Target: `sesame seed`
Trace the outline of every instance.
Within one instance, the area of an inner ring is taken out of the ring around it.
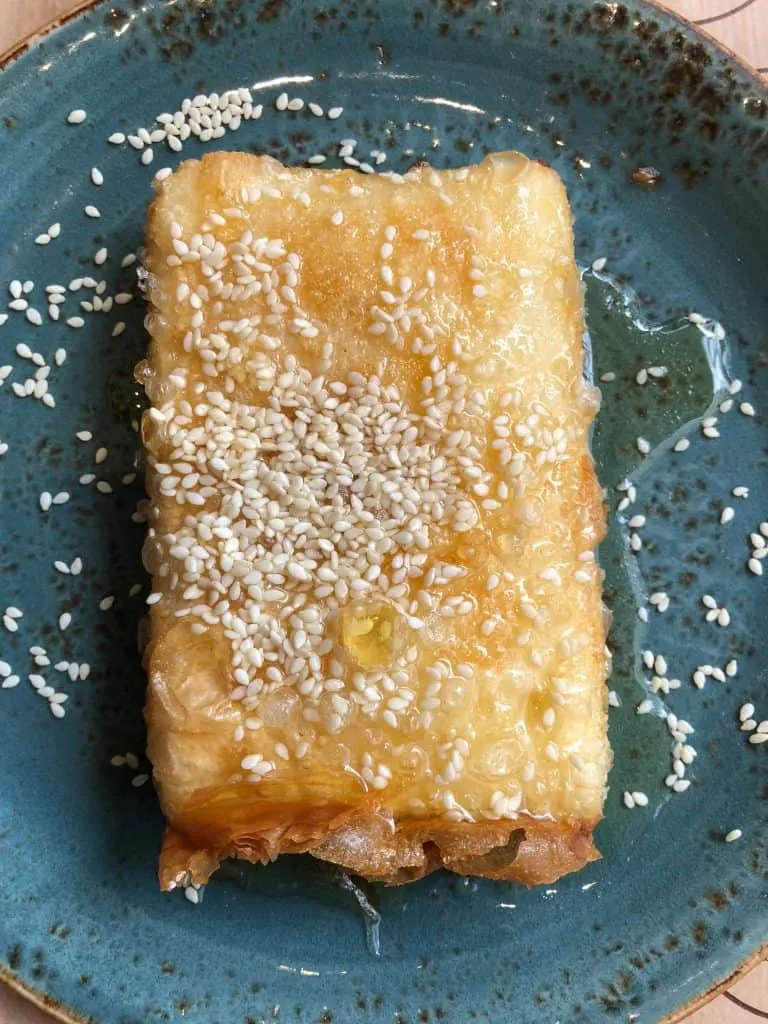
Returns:
[[[107,261],[108,257],[108,251],[106,247],[103,247],[98,250],[94,256],[93,261],[95,265],[100,266],[104,265]]]
[[[720,514],[720,523],[725,524],[731,522],[735,516],[735,512],[733,508],[729,506],[723,508]]]
[[[120,132],[116,132],[108,137],[108,142],[114,145],[121,145],[125,143],[126,137],[124,133]]]
[[[730,843],[736,841],[742,837],[743,833],[741,829],[737,828],[731,830],[725,835],[724,840],[726,843]]]
[[[101,217],[101,213],[99,209],[94,205],[89,204],[85,206],[84,211],[87,217],[94,219],[98,219]]]
[[[649,714],[653,709],[653,702],[649,699],[645,698],[636,708],[636,715],[642,715]]]
[[[751,719],[755,712],[755,708],[754,704],[747,702],[740,707],[739,712],[739,720],[743,723]]]
[[[601,374],[600,379],[603,382],[609,383],[616,380],[616,376],[615,372],[609,371]]]
[[[636,446],[639,453],[645,456],[649,454],[651,450],[651,446],[649,442],[645,438],[641,437],[637,437],[636,442]]]
[[[749,488],[745,486],[738,486],[733,488],[731,492],[734,497],[741,498],[745,499],[749,497]]]
[[[721,608],[718,613],[717,620],[719,626],[723,627],[727,627],[731,622],[729,611],[725,608]]]
[[[739,405],[739,411],[744,415],[750,417],[754,417],[756,414],[754,406],[748,402],[744,402]]]
[[[283,92],[277,97],[275,103],[276,109],[281,112],[286,110],[289,102],[287,93]]]
[[[149,779],[149,775],[145,773],[142,773],[137,775],[132,778],[131,783],[132,787],[138,788],[144,785]]]
[[[725,672],[726,676],[731,678],[736,676],[738,671],[738,663],[736,659],[732,659],[726,664],[725,668]]]
[[[333,107],[328,110],[327,115],[328,120],[336,120],[342,115],[344,107]]]
[[[91,181],[94,186],[102,186],[104,182],[104,177],[102,173],[99,168],[94,166],[91,170],[90,175]]]
[[[738,379],[734,379],[729,385],[728,390],[731,395],[735,395],[739,393],[742,389],[742,381]]]
[[[747,566],[749,571],[753,574],[759,576],[763,576],[763,569],[762,562],[758,559],[753,557],[748,560]]]
[[[52,502],[52,496],[49,492],[45,491],[40,494],[39,499],[39,504],[42,511],[46,512],[50,509]]]
[[[111,609],[114,604],[115,598],[112,594],[103,598],[99,603],[99,609],[102,611],[107,611]]]
[[[599,257],[592,262],[591,267],[592,271],[596,273],[600,273],[604,270],[607,263],[607,257]]]
[[[79,125],[85,122],[87,118],[86,111],[82,109],[73,109],[67,116],[67,122],[71,125]]]
[[[142,165],[147,166],[153,162],[154,156],[154,152],[152,148],[146,148],[141,154],[140,161]]]
[[[65,612],[59,616],[58,623],[59,628],[62,632],[67,629],[71,622],[71,613]]]

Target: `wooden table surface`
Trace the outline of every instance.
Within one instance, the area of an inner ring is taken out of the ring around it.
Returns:
[[[666,0],[667,5],[700,25],[759,70],[768,73],[768,0]],[[686,1024],[751,1024],[768,1019],[768,963],[762,963],[746,977],[737,982],[728,992],[688,1018]],[[0,22],[0,54],[14,42],[74,6],[75,0],[0,0],[2,15]],[[51,1024],[51,1018],[31,1006],[0,984],[0,1024]]]

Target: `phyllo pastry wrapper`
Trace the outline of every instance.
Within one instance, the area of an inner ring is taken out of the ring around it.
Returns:
[[[583,299],[565,190],[556,172],[513,152],[489,156],[477,167],[437,172],[423,165],[403,176],[286,168],[271,158],[219,153],[185,165],[158,186],[147,232],[151,346],[141,370],[152,405],[142,422],[151,510],[145,561],[154,579],[147,655],[149,752],[168,825],[159,866],[162,887],[205,882],[225,856],[267,862],[284,853],[309,852],[370,879],[409,882],[436,868],[528,883],[550,882],[598,857],[591,834],[601,815],[610,756],[606,732],[606,659],[600,572],[593,553],[604,532],[604,512],[587,440],[597,401],[583,379]]]

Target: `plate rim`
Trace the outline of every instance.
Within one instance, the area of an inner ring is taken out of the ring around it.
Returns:
[[[40,1010],[64,1024],[98,1024],[92,1016],[80,1014],[57,999],[28,983],[2,959],[0,959],[0,982]],[[37,44],[70,22],[101,6],[107,6],[111,0],[77,0],[73,7],[47,21],[40,27],[31,31],[0,54],[0,74]],[[703,39],[706,43],[739,67],[768,96],[768,77],[703,27],[670,8],[660,0],[634,0],[641,5],[656,11]],[[762,962],[768,962],[768,939],[726,977],[664,1018],[659,1024],[678,1024],[709,1003],[754,970]]]

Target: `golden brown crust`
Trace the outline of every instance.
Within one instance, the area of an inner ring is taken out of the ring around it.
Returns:
[[[239,830],[229,817],[222,821],[220,831],[212,830],[210,806],[200,813],[206,824],[204,831],[187,833],[169,825],[164,836],[159,872],[160,886],[167,891],[181,884],[205,884],[224,858],[230,857],[266,864],[283,854],[307,853],[332,862],[357,875],[392,886],[415,881],[442,867],[457,873],[518,882],[528,886],[550,883],[600,858],[592,840],[592,825],[539,821],[522,814],[516,821],[474,823],[433,820],[395,824],[382,814],[339,808],[302,807],[303,821],[287,825],[297,808],[283,809],[272,805],[253,818],[252,830]]]
[[[470,359],[463,367],[472,386],[489,391],[488,419],[510,409],[510,454],[526,463],[522,475],[510,474],[504,500],[471,534],[455,535],[435,522],[429,557],[466,567],[466,579],[441,584],[446,601],[469,596],[475,610],[461,618],[431,618],[429,639],[414,638],[419,672],[404,665],[420,714],[392,727],[375,715],[360,716],[343,731],[267,719],[268,690],[247,709],[234,697],[230,646],[220,622],[193,636],[178,584],[155,572],[155,589],[163,599],[152,608],[153,638],[147,653],[149,751],[168,824],[160,864],[160,885],[204,884],[226,856],[265,864],[285,853],[310,853],[367,878],[400,885],[440,868],[532,885],[552,882],[598,857],[591,833],[600,816],[607,769],[605,659],[600,603],[600,571],[590,556],[606,530],[602,498],[586,439],[595,410],[581,379],[582,297],[564,188],[555,173],[514,154],[498,154],[467,173],[418,171],[415,198],[383,178],[284,169],[270,159],[218,153],[185,166],[162,186],[149,218],[147,246],[153,308],[148,388],[155,410],[172,417],[194,383],[209,386],[197,354],[181,344],[195,314],[181,294],[204,284],[197,264],[175,259],[172,226],[191,241],[210,211],[237,208],[219,234],[233,252],[246,225],[253,235],[284,239],[288,250],[300,254],[302,315],[335,340],[331,371],[339,381],[352,371],[371,375],[386,352],[390,379],[413,407],[421,408],[423,358],[391,351],[369,327],[368,317],[379,288],[385,224],[398,225],[394,265],[399,282],[419,281],[430,258],[437,269],[437,283],[424,303],[433,323],[449,325],[438,351],[445,364],[451,359],[449,340],[458,336]],[[163,494],[157,463],[173,462],[164,430],[147,425],[152,561],[173,566],[173,539],[194,509]],[[429,660],[440,656],[472,670],[471,682],[452,673],[450,697],[434,715],[428,709]],[[394,769],[385,790],[372,789],[361,778],[363,750]],[[318,373],[316,348],[279,326],[279,345]],[[239,370],[246,357],[230,366],[237,396],[258,408],[263,399]],[[441,775],[456,741],[470,749],[452,786]],[[249,777],[242,759],[257,754],[273,765],[272,774],[260,781]],[[228,305],[226,317],[262,315],[263,298]],[[475,259],[488,269],[492,298],[468,276]],[[279,193],[263,203],[242,198],[254,182]],[[204,331],[224,331],[222,315],[205,306]],[[336,243],[330,224],[344,212],[343,244]],[[312,207],[297,203],[297,187],[312,193]],[[499,404],[504,388],[519,395],[512,406]],[[536,426],[529,443],[512,428]],[[252,733],[243,728],[251,714],[260,719]],[[492,452],[483,467],[501,473]],[[308,755],[296,753],[305,737],[311,738]],[[290,748],[290,759],[275,754],[278,745]],[[480,633],[491,619],[501,628]],[[180,367],[183,384],[170,384]]]

